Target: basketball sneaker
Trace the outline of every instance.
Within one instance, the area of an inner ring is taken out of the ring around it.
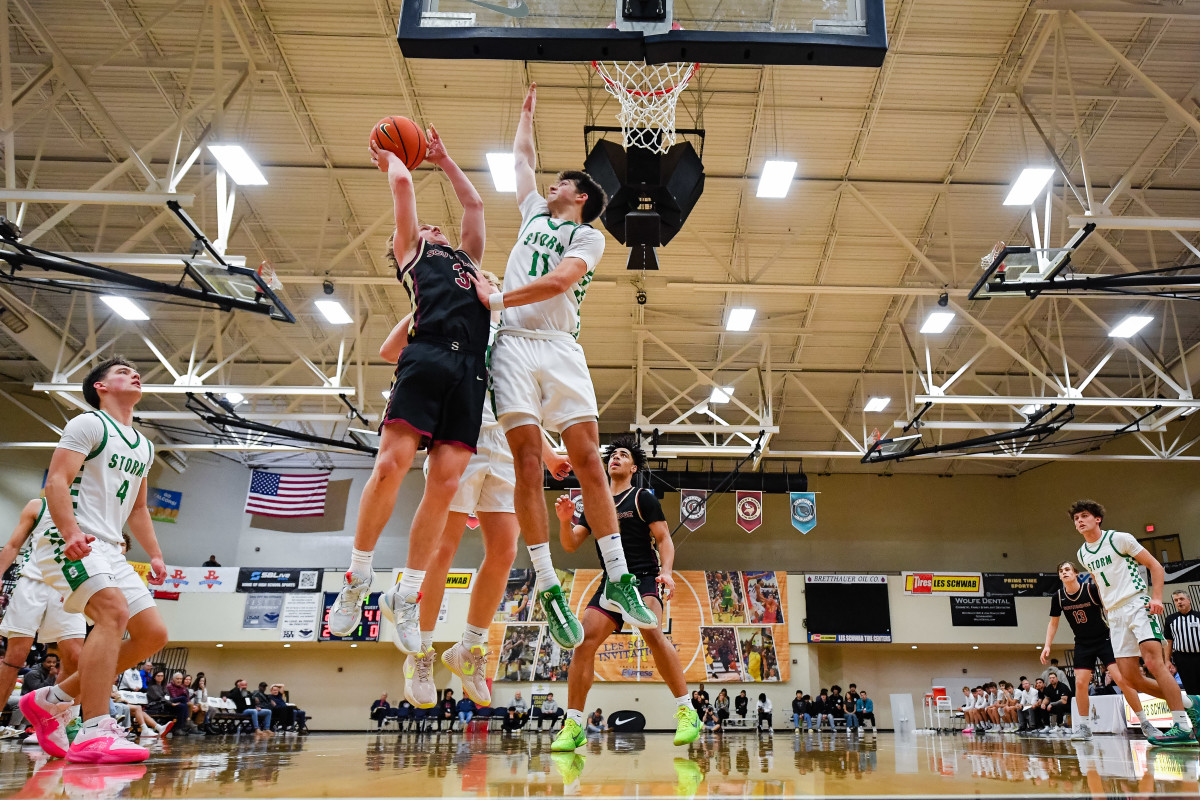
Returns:
[[[1191,702],[1191,707],[1185,709],[1192,726],[1193,731],[1200,731],[1200,695],[1186,695]]]
[[[415,655],[421,653],[421,637],[419,617],[419,603],[422,593],[418,592],[406,599],[399,596],[399,584],[394,584],[381,598],[381,611],[396,626],[392,641],[400,651],[408,655]]]
[[[474,645],[469,648],[460,641],[442,653],[441,659],[447,668],[460,678],[464,691],[473,702],[480,706],[491,706],[490,689],[487,684],[487,648],[482,645]]]
[[[632,574],[626,573],[617,581],[606,580],[604,591],[599,601],[603,608],[614,613],[620,613],[629,624],[637,628],[650,628],[658,626],[658,620],[654,613],[647,608],[640,594],[638,579]]]
[[[574,649],[583,641],[583,630],[578,618],[572,613],[562,592],[561,586],[557,584],[538,592],[538,599],[548,623],[548,629],[551,636],[559,646],[568,649]]]
[[[405,661],[404,670],[406,681],[404,696],[413,706],[424,709],[433,708],[437,701],[438,693],[432,675],[436,651],[431,646],[428,651],[408,655]]]
[[[361,575],[348,570],[344,578],[344,584],[330,610],[328,621],[329,630],[334,636],[342,637],[350,635],[360,624],[363,599],[369,592],[373,579],[373,574]]]
[[[586,735],[583,727],[573,720],[567,719],[564,723],[559,733],[552,743],[550,748],[554,752],[571,752],[586,743]]]
[[[677,721],[677,727],[673,742],[677,746],[689,744],[698,738],[703,728],[702,724],[695,709],[689,706],[679,706],[674,716]]]
[[[694,798],[705,776],[703,771],[697,763],[690,759],[675,757],[673,762],[677,777],[676,794],[679,797]]]
[[[52,701],[49,697],[50,687],[44,687],[20,697],[19,709],[33,727],[36,740],[45,752],[52,756],[60,758],[66,757],[71,744],[67,737],[66,728],[71,716],[73,703],[69,702],[60,703]]]
[[[1151,737],[1158,736],[1161,731],[1148,720],[1140,723],[1140,729],[1143,735],[1148,739]]]
[[[1168,747],[1195,746],[1197,742],[1192,730],[1184,730],[1177,725],[1173,725],[1170,729],[1157,735],[1148,737],[1148,744],[1153,747]]]
[[[126,731],[111,717],[105,717],[97,728],[85,729],[80,732],[66,754],[67,760],[74,763],[114,764],[139,762],[148,759],[149,750],[126,739]]]
[[[1089,726],[1085,723],[1080,723],[1072,732],[1070,738],[1077,741],[1086,741],[1092,739],[1092,734]]]

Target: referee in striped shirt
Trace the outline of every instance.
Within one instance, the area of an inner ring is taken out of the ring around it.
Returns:
[[[1172,600],[1177,611],[1166,618],[1165,631],[1165,655],[1174,672],[1178,674],[1186,693],[1200,693],[1200,614],[1193,610],[1189,595],[1180,589],[1172,593]]]

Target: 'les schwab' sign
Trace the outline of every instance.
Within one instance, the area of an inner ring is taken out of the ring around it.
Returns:
[[[904,593],[914,595],[959,596],[979,596],[983,594],[981,573],[910,572],[904,572]]]

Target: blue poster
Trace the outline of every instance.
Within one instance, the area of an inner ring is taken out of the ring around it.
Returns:
[[[817,514],[815,504],[815,492],[790,492],[790,515],[793,526],[803,534],[806,534],[814,528],[817,522]]]
[[[147,504],[153,521],[175,523],[181,506],[182,492],[149,487]]]

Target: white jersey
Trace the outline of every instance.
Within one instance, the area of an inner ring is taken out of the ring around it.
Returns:
[[[1106,610],[1115,609],[1136,596],[1148,594],[1149,588],[1139,569],[1139,565],[1135,557],[1145,549],[1131,534],[1112,530],[1102,532],[1101,538],[1095,543],[1083,542],[1078,551],[1078,558],[1084,569],[1093,575],[1096,586],[1100,592],[1102,603]]]
[[[543,301],[503,310],[501,323],[503,327],[539,331],[558,331],[577,337],[580,329],[580,308],[604,249],[605,241],[602,233],[590,225],[552,218],[545,199],[534,190],[521,202],[522,226],[518,239],[510,253],[503,281],[504,292],[525,286],[555,269],[564,258],[578,257],[586,263],[586,272],[568,291]]]
[[[144,479],[148,476],[153,459],[153,445],[134,428],[122,425],[102,411],[92,411],[73,418],[66,426],[58,447],[85,455],[85,461],[71,487],[73,505],[78,526],[86,534],[107,542],[118,548],[123,544],[122,532]]]
[[[42,498],[39,511],[29,535],[19,551],[14,563],[19,568],[19,577],[37,581],[41,581],[43,576],[36,560],[33,556],[38,539],[52,524],[46,499]]]

